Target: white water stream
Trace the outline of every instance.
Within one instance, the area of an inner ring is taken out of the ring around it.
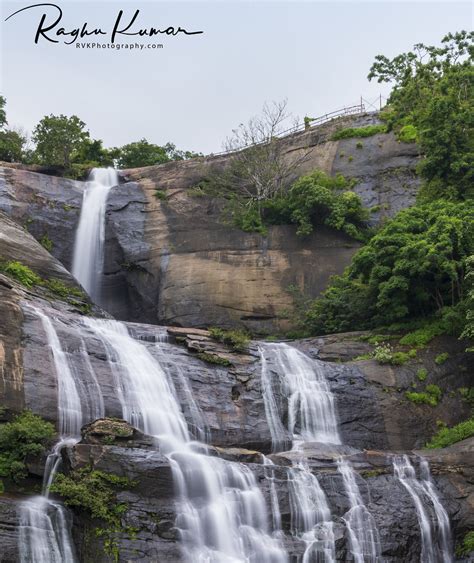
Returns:
[[[95,303],[101,304],[101,290],[104,259],[105,217],[107,199],[110,189],[118,184],[118,172],[112,168],[95,168],[91,172],[85,188],[79,222],[76,232],[73,256],[72,273]]]

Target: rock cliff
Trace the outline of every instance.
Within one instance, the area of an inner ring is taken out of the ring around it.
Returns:
[[[271,333],[287,328],[286,315],[294,304],[287,287],[296,286],[305,296],[314,297],[325,288],[330,276],[342,272],[359,246],[357,242],[336,231],[321,229],[306,238],[296,237],[294,226],[272,226],[267,236],[243,232],[223,223],[221,201],[207,197],[195,197],[192,188],[211,170],[227,166],[228,157],[224,155],[124,171],[121,184],[109,192],[106,231],[108,249],[105,266],[105,308],[116,317],[125,320],[183,326],[245,326],[252,330]],[[392,134],[380,134],[360,140],[355,139],[331,140],[334,130],[349,126],[354,127],[377,123],[377,116],[370,115],[347,117],[285,138],[281,141],[286,155],[308,153],[297,174],[303,174],[317,168],[330,173],[358,179],[355,190],[371,210],[371,221],[375,223],[413,203],[419,183],[414,171],[419,158],[416,145],[398,142]],[[3,168],[0,173],[0,208],[25,226],[39,241],[46,235],[52,242],[52,254],[70,268],[74,240],[72,235],[78,221],[84,184],[21,169]],[[166,201],[155,196],[156,189],[166,192]]]

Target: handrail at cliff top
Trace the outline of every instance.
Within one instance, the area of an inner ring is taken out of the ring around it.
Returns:
[[[342,108],[322,115],[315,118],[309,118],[309,128],[305,122],[296,125],[288,129],[279,132],[274,136],[280,139],[300,131],[313,128],[323,124],[336,118],[348,115],[355,115],[365,113],[365,105],[361,103],[359,104]],[[207,156],[218,156],[228,154],[235,152],[239,152],[250,147],[266,144],[267,140],[243,146],[238,149],[225,150],[216,153],[212,153]]]

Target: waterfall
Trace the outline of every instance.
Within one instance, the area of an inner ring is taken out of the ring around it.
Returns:
[[[421,472],[421,480],[417,479],[415,470],[407,455],[394,457],[393,464],[395,475],[410,495],[415,506],[421,534],[422,547],[421,558],[424,563],[452,562],[451,534],[448,515],[440,502],[430,476],[429,467],[426,461],[422,460],[420,464]],[[433,507],[436,523],[436,528],[430,514],[430,503]],[[431,502],[427,504],[426,499]]]
[[[72,274],[80,283],[94,302],[100,303],[104,255],[105,221],[106,202],[110,189],[118,184],[118,172],[112,168],[95,168],[91,172],[84,191],[83,200],[80,216],[75,238],[72,268]]]
[[[260,345],[262,387],[267,417],[273,441],[277,443],[281,440],[282,429],[281,416],[274,394],[266,357],[267,352],[271,353],[272,357],[276,364],[281,394],[287,399],[288,407],[288,430],[295,440],[336,444],[342,444],[338,432],[334,399],[324,374],[324,363],[311,359],[296,349],[283,343]]]
[[[353,558],[356,563],[377,563],[380,559],[380,540],[378,530],[374,520],[364,503],[358,486],[356,480],[356,476],[352,466],[343,458],[338,459],[338,470],[343,478],[344,487],[349,499],[350,507],[349,511],[344,516],[344,520],[348,531],[350,548]]]
[[[67,444],[73,444],[79,440],[83,419],[81,401],[70,364],[51,320],[44,312],[34,307],[30,308],[40,320],[46,335],[48,345],[52,355],[56,376],[58,400],[59,440],[47,458],[44,475],[42,496],[33,497],[20,504],[19,542],[20,562],[25,563],[43,563],[47,561],[54,563],[73,563],[75,559],[73,545],[70,537],[71,523],[68,513],[61,504],[49,500],[49,489],[59,465],[61,449]]]
[[[215,563],[245,561],[263,563],[285,563],[288,557],[277,540],[270,535],[267,509],[264,498],[250,469],[244,465],[206,455],[206,446],[192,441],[171,380],[161,363],[154,358],[143,344],[131,338],[126,327],[117,321],[86,319],[85,324],[103,343],[109,363],[119,389],[118,396],[122,405],[123,417],[140,430],[156,438],[160,451],[170,460],[177,496],[177,527],[181,535],[184,557],[191,562],[197,561]]]

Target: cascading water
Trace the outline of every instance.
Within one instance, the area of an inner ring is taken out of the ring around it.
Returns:
[[[237,562],[282,563],[287,561],[287,556],[277,540],[270,534],[267,510],[263,496],[252,473],[246,466],[206,455],[206,446],[191,441],[184,416],[179,406],[171,380],[162,366],[141,343],[131,338],[126,327],[117,321],[86,319],[85,324],[102,341],[117,384],[124,418],[136,427],[148,434],[155,437],[162,453],[170,460],[179,504],[176,525],[181,534],[184,556],[190,562],[226,563]]]
[[[425,563],[453,562],[451,533],[448,515],[440,502],[430,476],[428,463],[421,459],[420,466],[421,480],[417,479],[415,469],[407,455],[394,457],[393,461],[394,473],[410,495],[414,503],[416,511],[421,534],[422,547],[421,560]],[[436,527],[430,514],[430,504],[433,509],[436,523]]]
[[[377,563],[380,559],[380,540],[378,530],[374,520],[364,503],[358,486],[356,480],[356,476],[352,466],[343,458],[338,459],[338,470],[343,478],[344,487],[349,499],[350,509],[344,516],[344,520],[348,531],[350,548],[353,558],[356,563]]]
[[[118,184],[118,172],[112,168],[95,168],[91,172],[84,191],[83,200],[78,227],[76,232],[73,257],[72,274],[80,283],[94,302],[100,304],[101,300],[101,291],[104,255],[105,221],[106,202],[110,189]]]
[[[60,461],[60,451],[67,444],[73,444],[79,440],[83,420],[80,396],[66,354],[61,345],[59,338],[51,320],[44,312],[36,308],[31,309],[41,321],[53,359],[57,382],[59,431],[60,439],[47,459],[43,481],[43,489],[42,496],[32,497],[20,505],[20,525],[19,542],[20,562],[25,563],[42,563],[46,561],[54,563],[73,563],[75,559],[73,546],[70,536],[71,523],[67,512],[61,504],[48,500],[49,490]]]
[[[276,401],[268,371],[268,364],[265,354],[270,353],[275,361],[282,395],[288,399],[288,429],[295,441],[306,441],[337,444],[342,444],[338,432],[334,399],[324,374],[323,363],[316,360],[311,359],[296,349],[283,343],[261,345],[260,352],[262,367],[262,386],[267,417],[273,441],[277,443],[281,440],[282,430],[281,414]]]

